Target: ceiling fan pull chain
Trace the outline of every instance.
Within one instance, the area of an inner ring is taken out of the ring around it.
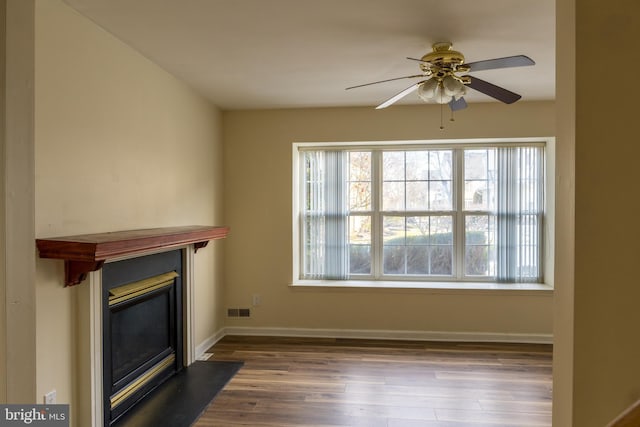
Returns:
[[[442,130],[444,129],[443,122],[443,105],[444,104],[440,103],[440,130]]]

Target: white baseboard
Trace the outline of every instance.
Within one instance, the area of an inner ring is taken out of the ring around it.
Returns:
[[[195,349],[195,359],[198,360],[207,350],[221,339],[226,335],[230,335],[227,333],[225,333],[225,329],[223,328],[197,345]]]
[[[222,329],[223,334],[219,339],[226,335],[298,337],[339,338],[367,339],[403,340],[426,341],[480,342],[553,344],[553,334],[508,333],[429,331],[366,330],[322,329],[298,328],[256,327],[226,327]]]

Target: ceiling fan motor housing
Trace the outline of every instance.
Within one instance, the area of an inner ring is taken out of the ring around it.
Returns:
[[[426,54],[421,58],[422,61],[436,65],[448,66],[454,66],[463,64],[465,60],[464,55],[458,51],[452,50],[452,44],[448,42],[443,42],[433,44],[433,51]]]
[[[458,72],[469,72],[469,67],[464,64],[465,59],[463,54],[452,49],[452,44],[448,42],[440,42],[433,45],[433,51],[424,55],[421,59],[420,68],[426,75],[434,77],[439,80],[449,75],[453,76],[458,80],[463,81],[453,73]]]

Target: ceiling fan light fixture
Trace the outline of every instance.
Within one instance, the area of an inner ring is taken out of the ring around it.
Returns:
[[[434,102],[440,104],[448,104],[453,99],[459,100],[461,98],[466,94],[466,86],[450,74],[442,79],[432,78],[420,85],[418,89],[418,95],[424,102]]]
[[[457,100],[466,94],[466,88],[464,84],[459,80],[452,75],[447,75],[442,81],[442,85],[445,95],[455,98]]]
[[[418,96],[426,102],[432,101],[435,95],[437,89],[439,85],[439,81],[435,78],[431,78],[420,85],[418,89]]]
[[[432,100],[439,104],[447,104],[451,101],[453,97],[449,95],[447,95],[444,89],[442,82],[439,82]]]

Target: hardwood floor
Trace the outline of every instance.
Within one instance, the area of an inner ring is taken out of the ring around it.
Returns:
[[[212,348],[213,360],[240,360],[246,363],[201,416],[193,427],[275,426],[288,427],[317,426],[409,427],[425,426],[442,427],[551,426],[552,347],[548,345],[512,344],[484,344],[300,338],[240,337],[227,336]]]

